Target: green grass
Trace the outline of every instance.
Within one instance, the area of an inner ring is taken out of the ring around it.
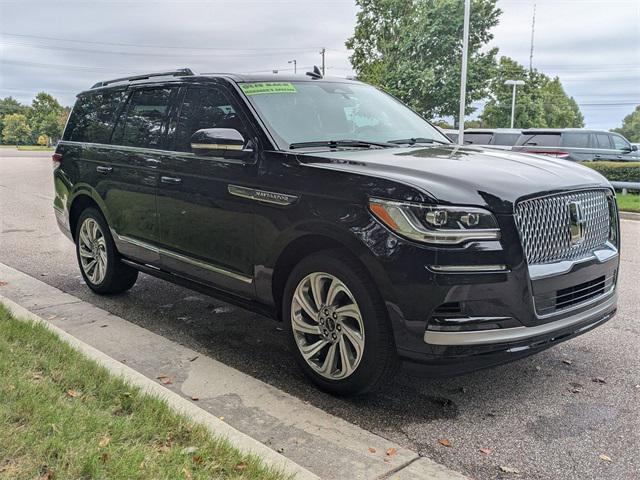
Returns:
[[[55,147],[49,147],[34,145],[23,145],[19,146],[16,146],[17,150],[26,151],[53,151]]]
[[[0,479],[32,479],[37,478],[74,479],[104,478],[115,479],[281,479],[286,477],[264,467],[258,458],[241,454],[225,441],[214,438],[209,431],[173,411],[162,401],[142,393],[77,352],[42,325],[14,319],[0,304]]]
[[[620,211],[625,211],[636,212],[640,213],[640,194],[633,194],[630,193],[626,194],[617,194],[617,201],[618,207]]]

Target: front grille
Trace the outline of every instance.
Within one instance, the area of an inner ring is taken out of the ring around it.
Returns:
[[[616,273],[614,272],[608,275],[603,275],[595,279],[555,291],[540,295],[534,297],[536,312],[539,316],[543,316],[556,313],[588,303],[608,294],[612,291],[615,286]]]
[[[570,192],[531,199],[517,203],[515,211],[515,219],[520,235],[524,251],[529,265],[547,263],[563,260],[573,260],[587,256],[596,249],[604,245],[608,240],[610,232],[610,212],[606,190],[589,190],[585,191]],[[581,241],[572,243],[570,202],[580,202],[583,224]]]

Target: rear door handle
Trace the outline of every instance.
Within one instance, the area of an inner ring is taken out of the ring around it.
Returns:
[[[149,166],[151,168],[157,168],[162,162],[162,161],[157,159],[151,158],[145,158],[144,160],[148,167]]]
[[[97,165],[96,170],[98,173],[107,174],[111,172],[112,172],[113,168],[112,167],[102,166],[98,166]]]
[[[603,158],[602,157],[602,155],[598,154],[597,153],[594,157],[594,158],[599,159]]]
[[[183,181],[182,180],[181,178],[173,177],[161,176],[161,178],[160,179],[162,183],[169,184],[179,184]]]

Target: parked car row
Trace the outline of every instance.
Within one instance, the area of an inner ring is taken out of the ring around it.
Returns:
[[[574,161],[640,161],[638,146],[627,141],[622,135],[602,130],[580,129],[528,129],[524,130],[510,129],[467,129],[464,133],[464,145],[479,145],[496,149],[511,150],[526,153],[541,154]],[[455,143],[458,138],[458,132],[454,130],[444,130],[445,134]]]

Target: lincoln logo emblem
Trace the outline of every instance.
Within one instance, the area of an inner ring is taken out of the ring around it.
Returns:
[[[581,244],[584,239],[584,233],[585,223],[581,202],[577,201],[573,201],[568,203],[570,235],[571,239],[571,245],[574,246]]]

